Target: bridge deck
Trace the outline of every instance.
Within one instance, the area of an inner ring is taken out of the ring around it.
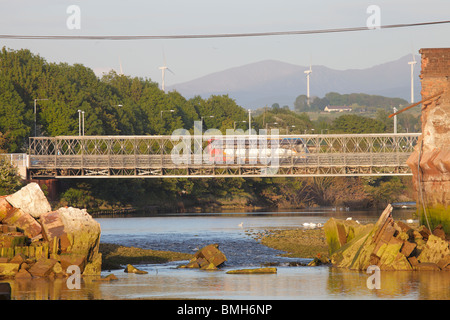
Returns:
[[[420,133],[404,134],[299,135],[279,136],[234,136],[228,137],[200,136],[70,136],[30,138],[29,159],[29,178],[49,177],[64,178],[110,178],[153,177],[157,178],[206,177],[317,176],[409,175],[412,173],[406,162],[414,147]],[[210,139],[223,140],[223,145],[216,149],[221,151],[220,156],[211,152]],[[236,141],[231,147],[227,145],[225,139]],[[272,158],[266,151],[272,149]],[[275,158],[275,150],[281,150]],[[270,144],[276,140],[276,146]]]

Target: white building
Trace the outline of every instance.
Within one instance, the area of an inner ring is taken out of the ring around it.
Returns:
[[[326,106],[324,109],[325,112],[337,112],[352,111],[352,108],[347,106]]]

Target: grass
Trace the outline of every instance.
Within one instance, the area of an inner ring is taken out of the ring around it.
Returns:
[[[262,236],[261,241],[262,244],[275,249],[285,251],[287,253],[283,255],[288,257],[309,258],[314,258],[318,256],[327,257],[328,255],[328,247],[322,227],[317,229],[299,229],[277,230],[270,231],[269,233]]]

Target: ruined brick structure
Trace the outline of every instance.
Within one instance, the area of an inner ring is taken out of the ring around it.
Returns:
[[[428,48],[420,50],[422,67],[420,78],[422,87],[421,94],[423,99],[444,92],[437,97],[423,102],[421,118],[422,122],[422,135],[413,153],[407,162],[413,172],[413,181],[417,196],[418,209],[423,225],[429,223],[432,229],[441,223],[446,233],[450,233],[450,48]],[[420,158],[420,171],[418,164]]]

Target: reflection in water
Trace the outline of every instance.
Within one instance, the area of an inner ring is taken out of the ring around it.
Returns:
[[[190,269],[176,269],[177,265],[184,262],[169,263],[160,265],[140,265],[138,268],[149,272],[145,275],[128,274],[120,270],[111,270],[120,280],[111,282],[103,282],[95,281],[91,278],[83,278],[80,289],[67,289],[66,279],[57,279],[7,280],[11,284],[13,300],[64,300],[174,298],[197,299],[398,299],[450,299],[450,272],[433,272],[381,271],[381,289],[368,290],[366,282],[369,274],[331,267],[296,267],[278,266],[278,274],[242,275],[232,275],[224,273],[229,269],[251,267],[258,267],[262,262],[273,261],[285,262],[287,258],[279,257],[280,251],[270,249],[263,246],[249,235],[249,230],[255,231],[272,228],[301,227],[304,222],[324,222],[338,213],[329,211],[241,214],[183,215],[104,219],[98,219],[102,228],[102,241],[162,250],[182,251],[192,253],[194,247],[217,242],[230,260],[223,270],[210,272]],[[375,222],[380,212],[344,212],[341,217],[350,216],[362,222]],[[402,210],[394,211],[395,220],[412,218],[412,211]],[[244,221],[244,228],[237,226]]]
[[[221,271],[208,272],[190,269],[177,269],[172,265],[147,265],[140,268],[150,272],[146,275],[127,274],[120,270],[113,271],[120,280],[112,282],[100,282],[87,278],[83,279],[81,290],[68,290],[64,279],[57,279],[53,281],[38,279],[19,281],[11,281],[13,297],[18,300],[44,300],[139,299],[177,298],[186,299],[250,299],[254,300],[275,299],[450,299],[450,272],[425,272],[389,271],[381,272],[381,289],[368,289],[366,283],[368,277],[366,273],[331,267],[278,267],[278,273],[257,275],[239,274],[231,275]]]

